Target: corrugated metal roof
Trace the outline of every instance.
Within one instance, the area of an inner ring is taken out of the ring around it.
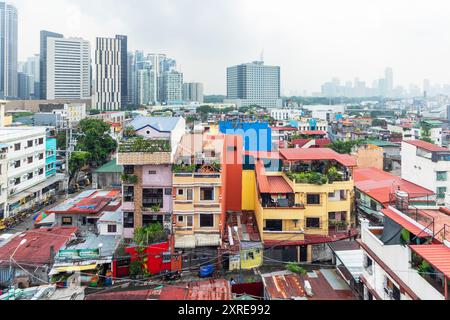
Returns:
[[[445,245],[416,245],[414,246],[410,246],[413,251],[414,251],[432,265],[436,269],[443,273],[447,278],[450,278],[450,248]]]
[[[352,156],[339,154],[331,149],[327,148],[314,148],[310,149],[280,149],[280,152],[284,159],[288,161],[302,161],[325,160],[334,160],[338,162],[344,166],[351,167],[356,167],[357,165],[356,159]]]
[[[283,271],[285,272],[280,272],[262,275],[262,278],[266,292],[268,296],[269,300],[291,300],[298,299],[306,297],[306,293],[302,285],[302,281],[300,276],[287,271]]]
[[[398,190],[399,186],[402,192],[403,191],[408,193],[412,199],[434,195],[434,192],[396,176],[376,168],[356,168],[354,171],[354,177],[355,187],[375,200],[382,204],[387,204],[390,200],[390,194]]]
[[[384,214],[384,215],[397,223],[406,229],[410,232],[419,237],[425,238],[431,236],[426,231],[424,226],[418,226],[402,216],[390,209],[384,209],[380,211]]]
[[[450,153],[450,149],[443,148],[431,143],[419,140],[411,140],[409,141],[404,141],[404,142],[422,149],[424,149],[430,152],[436,152],[449,151]]]
[[[294,193],[293,190],[286,180],[281,176],[267,176],[265,170],[264,165],[262,161],[257,161],[255,166],[258,186],[260,193],[277,194]]]

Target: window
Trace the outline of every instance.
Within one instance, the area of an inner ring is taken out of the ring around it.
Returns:
[[[20,176],[19,178],[15,178],[14,186],[15,185],[19,185],[21,182]]]
[[[320,218],[306,218],[306,228],[313,229],[320,229]]]
[[[370,200],[370,206],[371,210],[377,211],[378,210],[378,206],[376,202],[374,200]]]
[[[29,140],[28,142],[27,140],[27,147],[29,148],[33,147],[33,140]]]
[[[19,168],[21,166],[21,162],[22,161],[19,160],[15,161],[14,166],[15,168]]]
[[[124,166],[124,174],[129,174],[127,175],[134,174],[134,166]]]
[[[172,195],[172,188],[166,188],[165,191],[165,195],[170,196]]]
[[[283,224],[282,220],[265,220],[265,226],[264,231],[283,231]]]
[[[33,157],[28,157],[27,162],[28,160],[28,164],[29,164],[33,163]]]
[[[178,194],[179,196],[183,196],[184,194],[184,189],[178,189]]]
[[[44,138],[39,138],[39,145],[42,145],[44,142]]]
[[[21,149],[21,145],[22,144],[18,143],[14,145],[14,149],[15,151],[19,151]]]
[[[108,233],[116,233],[117,231],[117,226],[115,225],[108,225]]]
[[[210,228],[214,227],[214,215],[212,214],[200,214],[200,227],[203,228]]]
[[[446,187],[438,187],[437,190],[437,197],[440,199],[442,199],[446,197],[447,189]]]
[[[193,199],[193,189],[187,189],[187,199],[188,201],[192,201]]]
[[[123,193],[124,191],[124,202],[133,202],[134,200],[134,186],[124,186]]]
[[[40,169],[39,170],[39,175],[43,175],[44,171],[44,169],[42,168]]]
[[[200,188],[200,200],[203,201],[213,201],[214,199],[214,188]]]
[[[164,190],[162,189],[144,189],[143,192],[143,205],[146,206],[151,206],[158,205],[162,208],[164,205],[163,196]]]
[[[320,205],[320,194],[308,194],[307,197],[307,204],[310,205]]]
[[[188,216],[187,219],[187,227],[193,227],[193,216]]]
[[[71,226],[73,221],[72,217],[63,217],[62,220],[62,225],[65,226]]]
[[[155,175],[158,173],[155,171],[149,171],[148,174],[151,175]]]
[[[39,160],[43,160],[44,158],[44,153],[40,153],[42,154],[39,154]]]
[[[447,172],[438,172],[436,173],[437,177],[436,180],[439,181],[447,181]]]
[[[178,221],[179,223],[183,223],[184,221],[184,216],[178,216]]]
[[[134,228],[134,213],[132,212],[124,212],[124,228]]]
[[[28,172],[27,179],[29,180],[33,179],[33,175],[34,176],[32,172],[30,172],[29,174]]]

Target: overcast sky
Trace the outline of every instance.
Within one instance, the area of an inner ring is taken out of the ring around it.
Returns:
[[[204,82],[206,94],[222,94],[226,92],[226,66],[258,60],[263,49],[266,64],[280,65],[282,73],[282,93],[286,95],[320,91],[320,85],[334,77],[340,77],[341,81],[352,80],[357,77],[371,85],[372,81],[383,76],[385,67],[390,66],[394,69],[395,83],[407,86],[413,82],[421,86],[425,78],[431,79],[433,83],[450,83],[450,1],[444,0],[218,0],[11,0],[19,9],[19,56],[21,60],[39,51],[39,30],[44,29],[90,40],[93,46],[96,36],[112,36],[125,33],[129,38],[129,50],[139,49],[148,52],[166,53],[176,59],[186,81]]]

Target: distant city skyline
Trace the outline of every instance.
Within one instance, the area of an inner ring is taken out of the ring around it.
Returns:
[[[385,66],[390,66],[395,70],[397,84],[407,88],[412,83],[422,87],[424,79],[430,79],[432,83],[450,83],[448,59],[450,55],[450,42],[440,39],[440,31],[450,29],[450,22],[446,16],[448,2],[439,0],[424,2],[400,0],[394,2],[383,0],[377,2],[352,0],[340,1],[322,0],[310,2],[283,0],[273,7],[273,2],[264,0],[218,0],[213,2],[204,0],[168,0],[163,2],[154,0],[133,0],[125,2],[116,0],[99,0],[95,1],[79,0],[40,0],[38,5],[30,5],[31,0],[10,0],[19,10],[19,60],[23,61],[39,52],[39,30],[49,30],[63,34],[68,37],[81,37],[95,44],[95,38],[119,34],[128,35],[128,50],[143,50],[147,52],[160,52],[177,57],[181,71],[185,74],[187,82],[202,82],[205,86],[205,94],[226,94],[226,67],[259,59],[263,49],[266,63],[270,65],[280,65],[282,72],[281,87],[282,95],[302,95],[306,90],[309,94],[319,91],[323,83],[332,78],[351,79],[357,77],[366,81],[382,78]],[[148,19],[148,12],[152,12],[152,19]],[[202,19],[193,19],[200,14]]]

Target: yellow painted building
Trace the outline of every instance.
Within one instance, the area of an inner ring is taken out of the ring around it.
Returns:
[[[254,210],[262,240],[266,247],[289,245],[305,246],[307,250],[307,261],[312,261],[312,244],[316,241],[320,243],[337,241],[346,238],[351,234],[352,218],[352,200],[354,196],[354,183],[350,167],[340,166],[341,170],[345,169],[345,178],[340,178],[335,181],[327,181],[323,185],[301,182],[283,172],[266,172],[262,162],[258,161],[255,166],[255,170],[244,171],[243,180],[243,210]]]

